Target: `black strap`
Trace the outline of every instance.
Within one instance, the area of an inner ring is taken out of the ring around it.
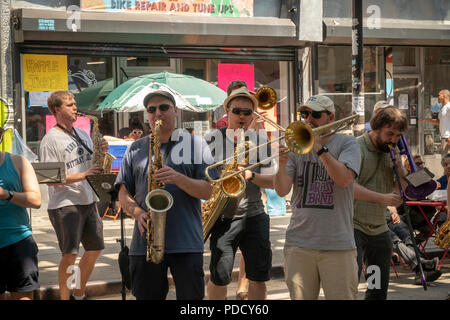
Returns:
[[[92,155],[93,154],[92,150],[88,147],[80,137],[75,129],[76,128],[73,128],[73,132],[68,131],[67,129],[58,124],[55,125],[57,126],[61,129],[73,139],[84,147],[88,152],[88,153]]]

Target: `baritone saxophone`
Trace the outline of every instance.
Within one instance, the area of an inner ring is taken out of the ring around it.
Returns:
[[[157,120],[155,123],[155,132],[149,136],[149,157],[148,180],[148,193],[145,200],[149,216],[147,223],[147,247],[146,262],[151,261],[152,263],[159,264],[162,260],[164,256],[165,236],[165,228],[167,211],[173,206],[173,198],[169,192],[164,189],[166,184],[156,181],[154,177],[155,172],[162,167],[163,163],[160,140],[160,127],[162,124],[162,120]]]

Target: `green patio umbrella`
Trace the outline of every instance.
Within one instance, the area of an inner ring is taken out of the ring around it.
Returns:
[[[203,112],[214,109],[221,105],[226,98],[226,94],[223,90],[208,82],[189,75],[177,74],[162,72],[162,73],[143,75],[129,80],[125,82],[112,91],[103,101],[96,110],[102,111],[113,110],[119,112],[132,112],[145,110],[143,104],[144,97],[149,93],[156,90],[163,90],[171,92],[174,96],[178,107],[181,109],[196,112]]]
[[[77,104],[77,108],[80,110],[89,111],[95,111],[99,105],[105,98],[110,93],[113,91],[114,87],[113,79],[109,78],[98,82],[95,84],[74,95],[75,100]]]

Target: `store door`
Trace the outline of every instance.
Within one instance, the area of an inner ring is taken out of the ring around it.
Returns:
[[[403,112],[406,114],[408,121],[408,129],[405,135],[408,145],[412,154],[420,154],[420,146],[418,127],[418,111],[421,106],[419,94],[421,86],[419,75],[398,75],[394,77],[393,91],[394,93],[394,105],[398,107]]]

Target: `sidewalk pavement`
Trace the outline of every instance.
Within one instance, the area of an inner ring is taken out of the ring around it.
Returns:
[[[118,254],[120,250],[120,219],[113,221],[110,217],[103,220],[104,226],[104,232],[105,248],[98,259],[93,272],[88,283],[86,293],[90,300],[121,300],[121,277],[118,264]],[[47,215],[42,213],[35,215],[32,210],[32,223],[33,235],[39,249],[38,257],[39,261],[39,280],[41,287],[35,294],[35,299],[52,300],[59,298],[59,293],[57,275],[60,252],[55,233]],[[391,277],[388,298],[390,300],[427,300],[431,299],[442,300],[446,299],[450,292],[450,259],[446,258],[440,270],[444,273],[437,281],[428,284],[428,290],[424,291],[422,286],[414,285],[414,273],[399,264],[395,269],[391,268]],[[283,251],[285,234],[290,218],[290,212],[283,216],[271,216],[271,240],[273,256],[272,263],[272,273],[271,280],[267,282],[268,299],[279,300],[289,300],[288,290],[284,281],[283,262],[284,264]],[[236,288],[240,257],[239,250],[236,256],[233,274],[233,282],[229,285],[228,294],[228,300],[235,300]],[[205,281],[209,280],[209,263],[210,259],[209,240],[205,245],[204,261]],[[130,245],[134,221],[128,218],[124,220],[126,244]],[[366,283],[360,281],[358,299],[363,299]],[[432,256],[443,253],[430,245],[427,252]],[[173,285],[171,285],[168,300],[176,299]],[[127,300],[133,300],[134,298],[127,289]],[[323,299],[322,290],[319,296]],[[84,250],[80,248],[80,256]],[[394,274],[396,269],[398,277]]]

